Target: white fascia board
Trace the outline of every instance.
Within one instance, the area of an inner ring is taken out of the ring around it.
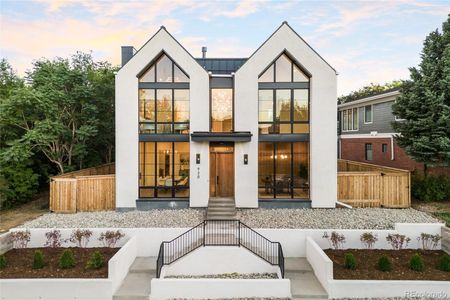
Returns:
[[[339,110],[345,108],[355,107],[365,105],[381,103],[385,102],[394,101],[400,93],[398,90],[397,91],[393,91],[388,93],[377,95],[346,103],[341,104],[337,105]]]
[[[398,134],[396,133],[378,133],[374,134],[369,133],[365,134],[346,134],[340,135],[340,138],[343,139],[362,138],[389,138],[394,137]]]

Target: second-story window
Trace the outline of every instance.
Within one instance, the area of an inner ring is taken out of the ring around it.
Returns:
[[[353,108],[349,109],[346,109],[342,111],[341,112],[341,125],[342,131],[357,131],[359,127],[358,124],[359,120],[358,115],[358,108]]]
[[[275,62],[268,67],[259,78],[259,109],[258,113],[259,125],[259,134],[305,134],[309,133],[309,78],[286,54],[282,54]]]
[[[141,134],[189,134],[189,86],[185,84],[189,83],[189,77],[166,55],[164,54],[139,77],[140,86],[139,91],[139,130]]]
[[[364,123],[369,124],[367,123],[372,123],[373,118],[372,115],[372,105],[366,105],[364,108]]]

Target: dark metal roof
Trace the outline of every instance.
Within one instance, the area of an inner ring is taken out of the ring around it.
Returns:
[[[247,60],[247,58],[196,58],[196,60],[202,67],[206,69],[206,71],[210,72],[214,74],[230,74],[237,71]]]

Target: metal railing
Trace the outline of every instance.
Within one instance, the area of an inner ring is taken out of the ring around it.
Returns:
[[[273,242],[268,239],[238,220],[206,220],[170,241],[165,241],[161,243],[157,261],[156,275],[158,279],[161,274],[162,267],[172,263],[198,248],[202,246],[242,246],[272,265],[278,265],[283,279],[284,277],[284,258],[281,244],[278,242]]]

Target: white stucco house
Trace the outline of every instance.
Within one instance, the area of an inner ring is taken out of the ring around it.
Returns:
[[[249,58],[206,58],[206,47],[201,58],[195,58],[163,27],[137,51],[131,46],[122,47],[122,66],[116,76],[116,206],[119,210],[163,208],[206,207],[215,199],[225,199],[238,208],[281,207],[335,207],[336,197],[337,148],[336,135],[337,130],[336,71],[295,32],[287,23],[283,23]]]

